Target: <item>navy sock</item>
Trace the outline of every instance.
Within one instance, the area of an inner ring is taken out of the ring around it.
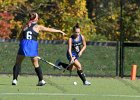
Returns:
[[[20,66],[15,65],[13,68],[13,80],[16,79],[17,80],[19,74],[20,68]]]
[[[43,80],[43,76],[41,67],[40,66],[37,68],[35,68],[35,71],[38,77],[39,81]]]

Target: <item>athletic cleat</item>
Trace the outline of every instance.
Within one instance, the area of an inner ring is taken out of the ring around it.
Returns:
[[[60,66],[60,62],[61,62],[59,58],[58,60],[56,60],[55,64],[56,66]]]
[[[60,63],[61,62],[59,58],[57,61],[56,59],[55,65],[60,69],[58,70],[62,69],[62,65],[61,67]],[[56,67],[53,68],[56,69]]]
[[[43,86],[47,83],[43,80],[41,81],[39,81],[37,85],[38,86]]]
[[[87,81],[86,82],[85,80],[84,85],[91,85],[91,83]]]
[[[12,82],[12,85],[17,85],[17,80],[15,78]]]

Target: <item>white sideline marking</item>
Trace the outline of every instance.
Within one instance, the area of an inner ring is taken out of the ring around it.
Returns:
[[[68,93],[70,94],[66,93],[0,93],[0,95],[28,95],[26,96],[33,95],[37,95],[35,96],[39,95],[43,95],[56,96],[96,96],[109,97],[125,97],[136,98],[140,98],[140,95],[118,95],[104,94],[105,95],[97,94],[72,94]]]
[[[59,93],[0,93],[0,95],[48,95],[52,96],[50,95],[57,96],[80,96],[84,95],[84,96],[89,94],[73,94]]]
[[[110,97],[125,97],[136,98],[140,98],[140,95],[100,95],[98,96]]]

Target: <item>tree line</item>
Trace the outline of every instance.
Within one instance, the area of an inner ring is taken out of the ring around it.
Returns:
[[[65,39],[67,40],[72,33],[72,28],[76,23],[80,23],[81,31],[81,33],[85,36],[86,40],[95,41],[115,41],[119,40],[120,36],[120,0],[0,0],[0,38],[7,38],[5,39],[12,38],[18,38],[22,28],[28,20],[28,16],[30,12],[36,12],[40,15],[39,23],[44,25],[47,27],[52,27],[58,29],[60,29],[66,33],[67,33],[67,36],[63,37],[59,34],[50,34],[49,32],[42,34],[39,35],[39,39],[44,40],[58,40]],[[124,39],[127,41],[136,41],[140,40],[140,10],[139,5],[140,7],[140,1],[138,0],[123,0],[123,13],[122,11],[123,29]]]

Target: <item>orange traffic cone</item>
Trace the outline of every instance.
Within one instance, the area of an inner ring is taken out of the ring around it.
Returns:
[[[136,78],[137,66],[138,65],[134,64],[132,65],[131,74],[131,80],[135,80]]]

